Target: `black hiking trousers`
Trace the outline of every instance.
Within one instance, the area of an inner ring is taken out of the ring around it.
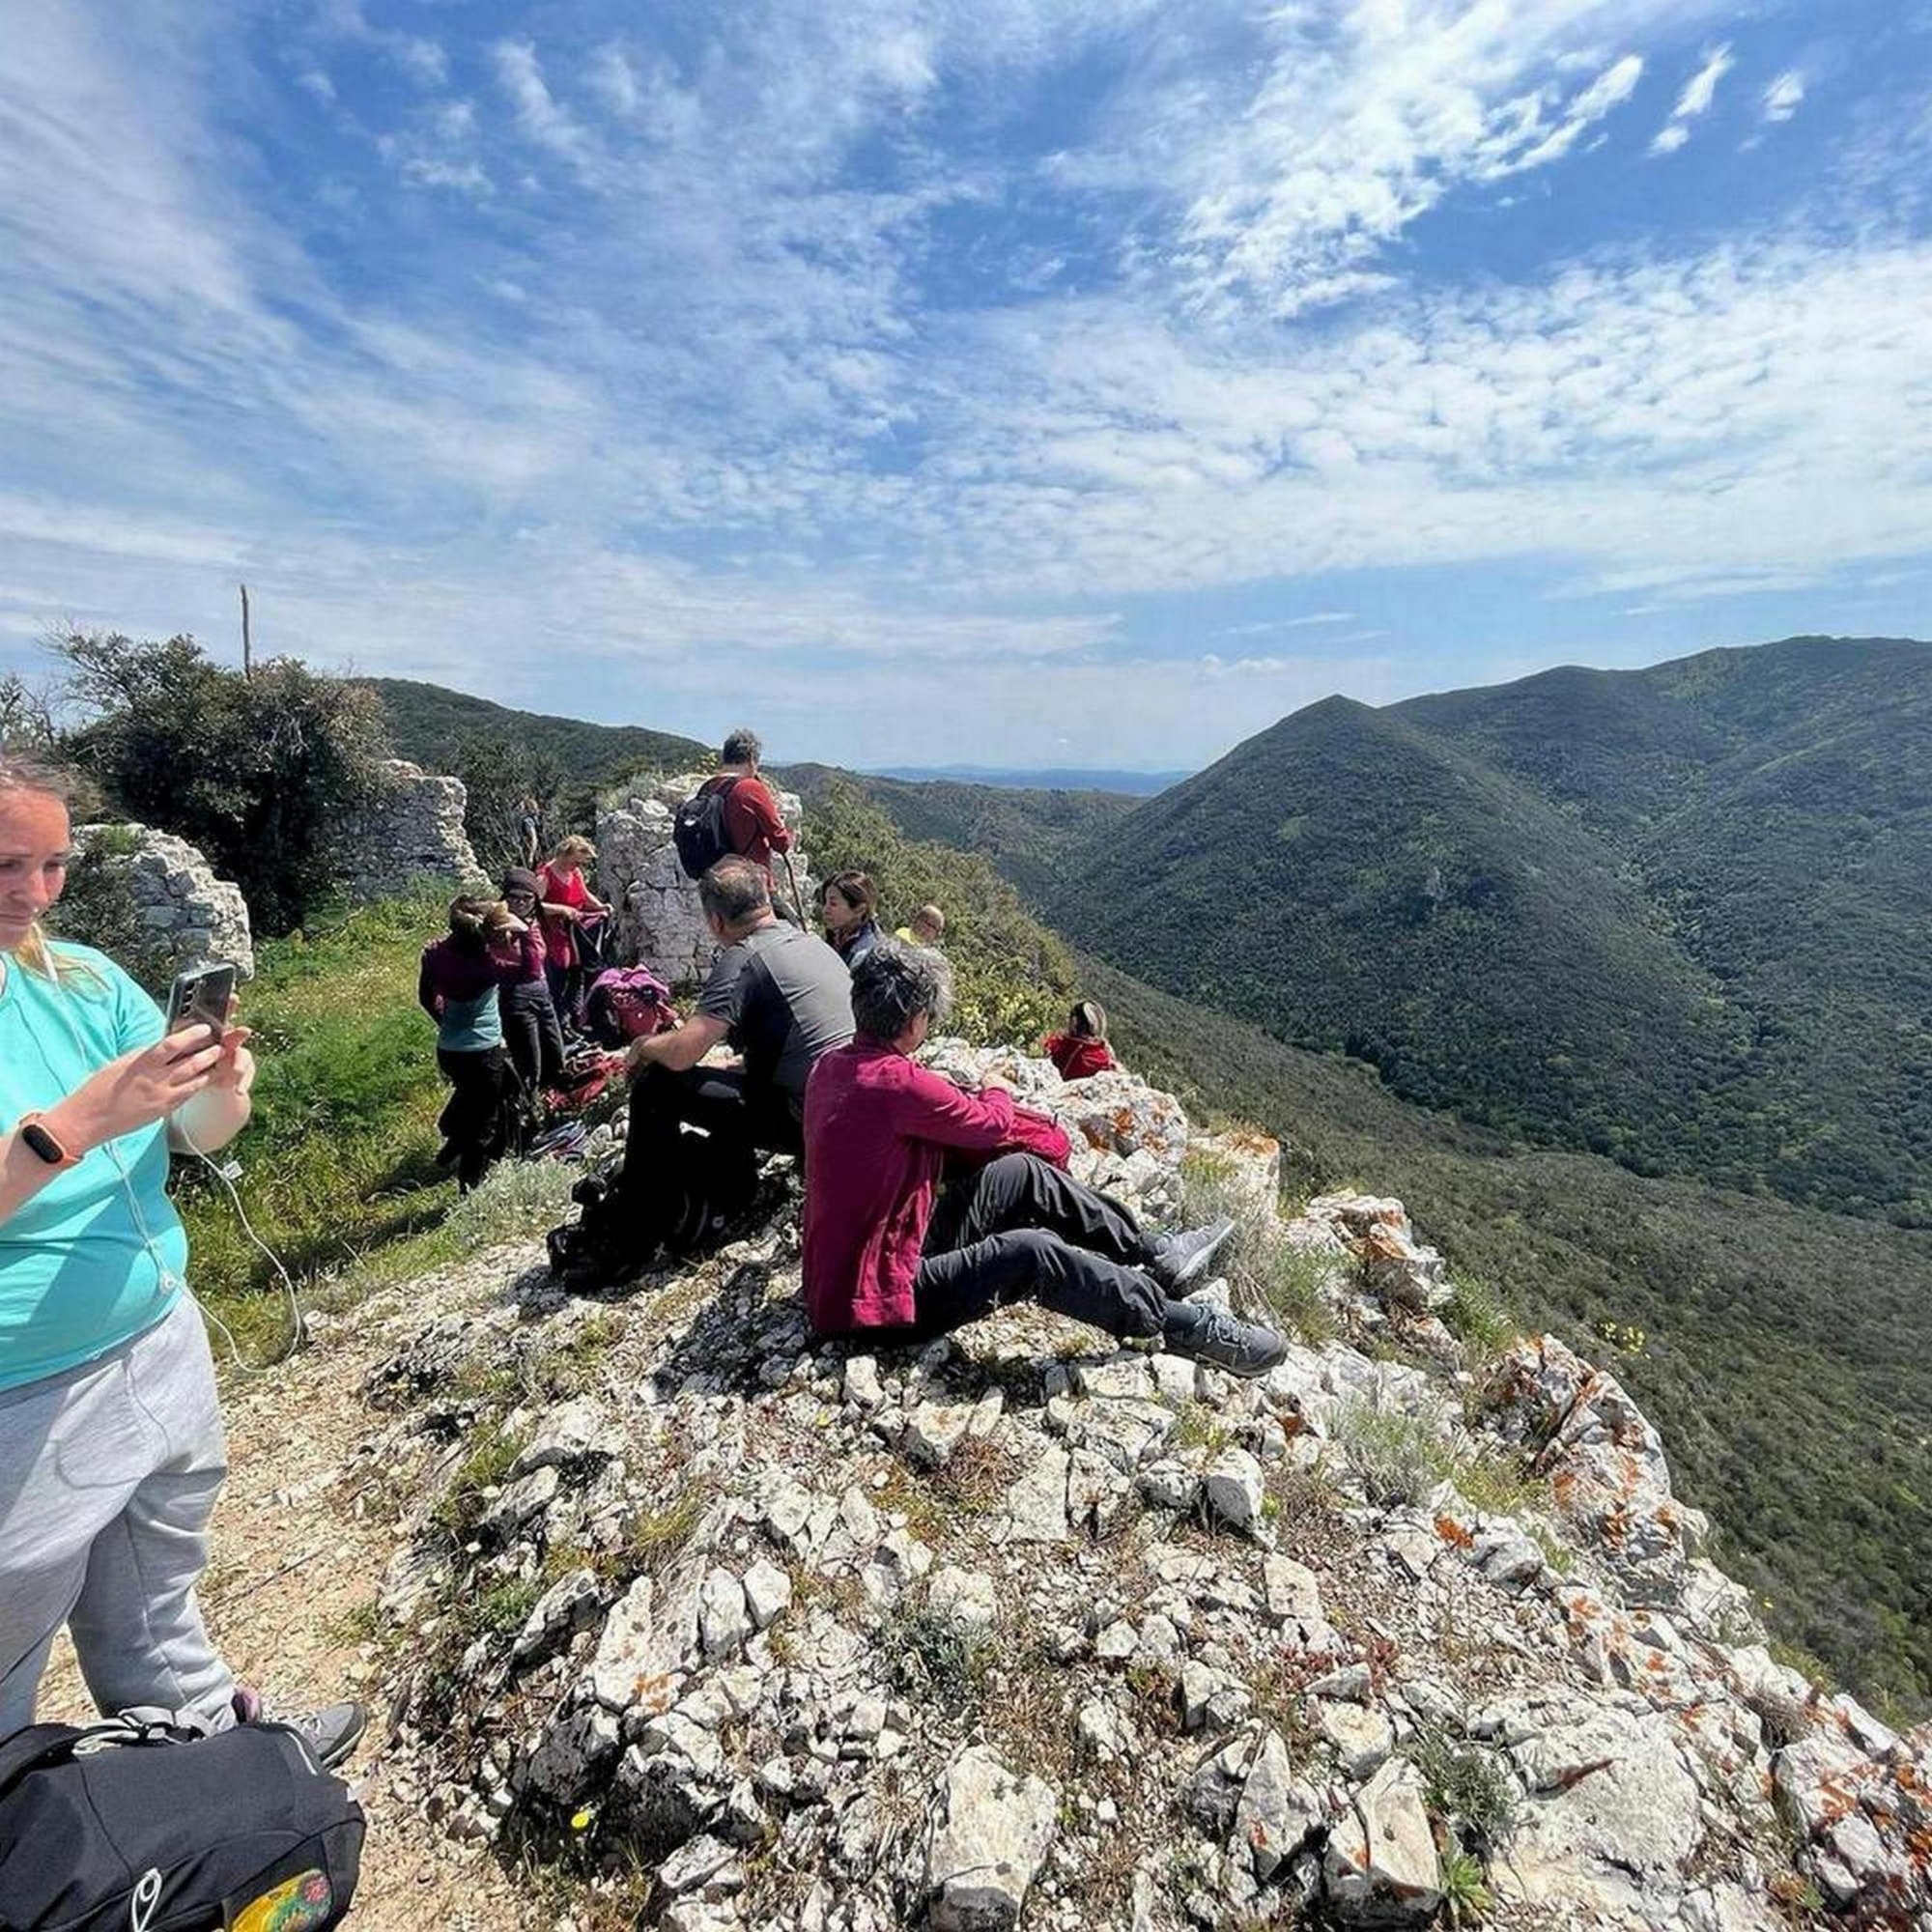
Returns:
[[[1160,1334],[1168,1297],[1143,1270],[1151,1258],[1148,1242],[1126,1210],[1034,1154],[1011,1152],[947,1185],[934,1208],[915,1281],[916,1321],[910,1330],[893,1331],[893,1339],[915,1341],[946,1333],[1012,1301],[1030,1300],[1122,1338]]]
[[[560,1085],[564,1057],[564,1045],[559,1020],[547,984],[542,980],[528,980],[503,990],[498,1001],[506,1046],[527,1095],[534,1100],[546,1090]]]
[[[767,1084],[751,1082],[742,1070],[696,1066],[679,1072],[651,1065],[635,1080],[630,1099],[624,1159],[615,1189],[622,1218],[636,1232],[666,1232],[657,1226],[693,1193],[720,1211],[734,1214],[750,1205],[756,1192],[758,1151],[802,1153],[802,1130],[785,1093]],[[687,1124],[703,1130],[703,1143],[682,1130]]]

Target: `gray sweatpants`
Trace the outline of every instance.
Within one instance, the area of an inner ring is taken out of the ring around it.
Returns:
[[[234,1680],[208,1638],[192,1588],[208,1559],[207,1528],[227,1465],[211,1354],[199,1313],[185,1295],[161,1322],[106,1355],[80,1367],[0,1394],[0,1739],[32,1722],[37,1690],[57,1631],[68,1623],[90,1693],[104,1713],[143,1705],[194,1710],[221,1725],[229,1721]]]

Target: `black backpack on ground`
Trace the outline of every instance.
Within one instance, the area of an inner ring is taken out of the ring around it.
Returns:
[[[739,780],[732,778],[721,781],[709,781],[678,808],[673,820],[673,838],[681,867],[690,879],[699,879],[711,867],[734,851],[724,829],[724,805]]]
[[[275,1722],[245,1723],[212,1736],[178,1727],[161,1715],[133,1714],[85,1729],[56,1724],[35,1725],[0,1743],[0,1932],[321,1932],[341,1922],[355,1895],[364,1829],[363,1812],[341,1780],[320,1768],[300,1734]]]
[[[721,1160],[709,1136],[689,1130],[677,1136],[677,1156],[668,1172],[654,1173],[645,1191],[629,1190],[620,1176],[585,1176],[571,1192],[581,1210],[578,1221],[552,1230],[546,1238],[552,1275],[585,1288],[634,1279],[663,1254],[681,1261],[708,1251],[755,1202],[757,1189],[756,1158]]]

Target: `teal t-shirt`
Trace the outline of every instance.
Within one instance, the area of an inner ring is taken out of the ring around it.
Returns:
[[[186,1235],[166,1192],[169,1165],[163,1122],[90,1151],[77,1166],[58,1173],[38,1194],[0,1225],[0,1388],[14,1387],[77,1366],[143,1331],[167,1313],[178,1296],[187,1262]],[[0,995],[0,1128],[11,1130],[24,1113],[51,1108],[108,1062],[162,1037],[162,1016],[153,1000],[114,963],[93,949],[61,944],[59,955],[91,968],[93,977],[65,975],[58,987],[7,954]]]

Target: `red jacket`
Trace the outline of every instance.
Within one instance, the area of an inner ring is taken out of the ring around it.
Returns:
[[[823,1333],[909,1324],[915,1318],[914,1279],[950,1149],[990,1153],[1011,1139],[1015,1103],[1004,1089],[971,1095],[892,1047],[862,1037],[820,1056],[808,1081],[804,1122],[807,1186],[804,1221],[803,1286],[811,1326]]]
[[[1045,1052],[1065,1080],[1072,1081],[1112,1069],[1117,1064],[1106,1041],[1091,1036],[1057,1033],[1046,1037],[1044,1043]]]
[[[724,833],[733,851],[758,865],[770,877],[772,854],[790,851],[794,836],[784,824],[770,789],[761,779],[747,777],[732,781],[723,774],[708,781],[701,790],[710,791],[728,782],[732,783],[724,808]]]

